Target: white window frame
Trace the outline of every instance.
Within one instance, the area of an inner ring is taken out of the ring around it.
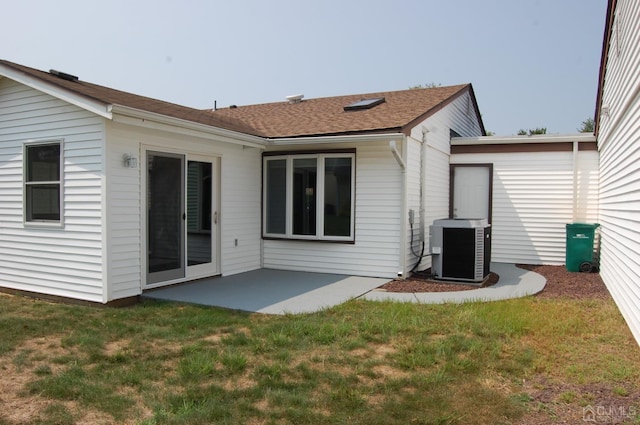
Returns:
[[[355,242],[355,178],[356,160],[354,151],[344,153],[309,153],[299,154],[265,155],[263,159],[263,204],[262,219],[263,237],[270,239],[284,239],[318,241]],[[326,158],[349,158],[351,162],[351,188],[350,211],[350,236],[338,236],[324,235],[324,208],[325,174],[325,162]],[[295,159],[317,159],[316,204],[316,235],[293,234],[293,163]],[[285,234],[267,233],[267,163],[271,160],[286,160],[286,209],[285,230]]]
[[[49,139],[47,140],[31,141],[23,143],[23,223],[27,226],[52,227],[62,227],[64,224],[64,187],[63,183],[64,179],[64,139]],[[60,152],[59,159],[59,180],[53,181],[27,181],[29,166],[27,152],[30,147],[46,145],[55,145],[59,145]],[[28,199],[27,191],[27,187],[31,185],[37,185],[40,184],[48,184],[52,185],[57,184],[59,188],[59,220],[29,219],[29,213],[31,206]]]

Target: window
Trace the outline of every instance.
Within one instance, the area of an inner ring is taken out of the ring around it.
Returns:
[[[354,241],[354,153],[327,153],[326,154],[265,156],[264,161],[264,237],[321,240]]]
[[[48,143],[25,145],[25,168],[24,172],[25,218],[26,222],[61,222],[61,143]]]

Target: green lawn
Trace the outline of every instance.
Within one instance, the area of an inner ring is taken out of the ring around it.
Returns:
[[[601,423],[640,423],[640,351],[611,299],[544,299],[533,297],[502,302],[455,305],[423,305],[353,301],[333,309],[310,315],[275,316],[253,315],[219,309],[153,302],[122,309],[103,309],[50,303],[0,294],[0,424],[71,424],[75,423],[188,424],[473,424],[581,422],[591,408]]]

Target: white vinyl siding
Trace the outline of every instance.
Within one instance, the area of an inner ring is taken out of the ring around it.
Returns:
[[[421,220],[420,201],[421,195],[420,174],[422,149],[422,143],[411,138],[407,138],[407,159],[406,163],[407,167],[407,216],[402,218],[407,221],[407,229],[408,235],[406,243],[406,262],[405,269],[410,270],[417,264],[423,249],[423,238],[427,233],[429,229],[423,229],[421,225]],[[428,247],[425,243],[424,249],[424,253],[428,253]],[[413,216],[413,227],[409,221],[411,216]],[[420,231],[425,230],[425,232]]]
[[[115,122],[108,126],[108,184],[107,195],[108,203],[107,226],[109,230],[108,263],[107,267],[110,299],[117,299],[140,294],[143,283],[146,244],[144,240],[144,192],[141,174],[145,169],[143,148],[185,154],[188,160],[193,155],[219,160],[220,177],[214,175],[214,185],[220,180],[220,201],[218,212],[220,244],[213,247],[214,255],[220,255],[220,274],[228,275],[260,268],[260,150],[186,135],[143,128]],[[126,153],[138,158],[138,168],[128,168],[123,166],[123,157]]]
[[[600,217],[602,241],[601,248],[601,275],[636,339],[640,344],[640,142],[638,124],[640,120],[640,2],[629,0],[618,0],[609,48],[601,107],[609,112],[601,114],[598,141],[600,152]]]
[[[36,90],[3,78],[0,82],[0,229],[0,286],[51,295],[100,302],[104,300],[102,266],[102,145],[104,137],[104,126],[102,118]],[[63,193],[62,216],[64,226],[45,228],[29,226],[23,222],[23,147],[25,143],[64,140],[62,156]]]
[[[410,271],[417,261],[416,254],[422,253],[422,241],[420,237],[420,201],[421,145],[423,139],[426,144],[424,155],[425,166],[422,181],[424,188],[424,237],[425,247],[423,256],[430,253],[429,238],[429,226],[437,219],[448,218],[449,212],[449,185],[450,129],[465,137],[482,136],[482,131],[476,115],[471,97],[467,92],[411,130],[408,144],[407,167],[408,210],[415,210],[414,239],[412,251],[411,246],[411,227],[407,226],[408,235],[405,271]],[[431,267],[431,256],[425,256],[416,270],[423,270]],[[427,134],[422,134],[425,129]]]
[[[451,162],[456,164],[475,163],[493,163],[492,262],[563,265],[565,260],[566,224],[574,221],[595,223],[597,219],[598,158],[597,151],[580,151],[578,155],[577,174],[577,208],[574,213],[574,177],[573,152],[531,152],[513,153],[459,154],[452,155]]]
[[[235,145],[221,145],[223,154],[221,158],[221,254],[221,275],[229,275],[252,270],[259,268],[261,263],[261,150],[256,148],[245,148]]]
[[[355,239],[353,243],[328,242],[316,242],[293,240],[263,240],[264,254],[263,264],[265,268],[386,277],[395,277],[400,267],[400,220],[402,209],[401,183],[402,179],[401,169],[390,151],[388,141],[352,144],[341,144],[331,145],[332,149],[356,149],[355,160]],[[306,146],[319,152],[328,145]],[[291,150],[279,147],[279,150]]]

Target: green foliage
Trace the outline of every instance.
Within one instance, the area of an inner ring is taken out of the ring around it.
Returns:
[[[440,87],[443,85],[440,83],[437,84],[433,82],[430,83],[424,84],[425,85],[419,84],[414,86],[410,86],[409,89],[416,89],[435,88]]]
[[[588,118],[583,121],[582,120],[582,125],[577,130],[582,133],[593,133],[595,130],[595,122],[593,118]]]
[[[517,134],[520,135],[530,135],[528,136],[535,135],[540,135],[547,134],[547,128],[545,127],[536,127],[538,128],[528,130],[520,129]]]

